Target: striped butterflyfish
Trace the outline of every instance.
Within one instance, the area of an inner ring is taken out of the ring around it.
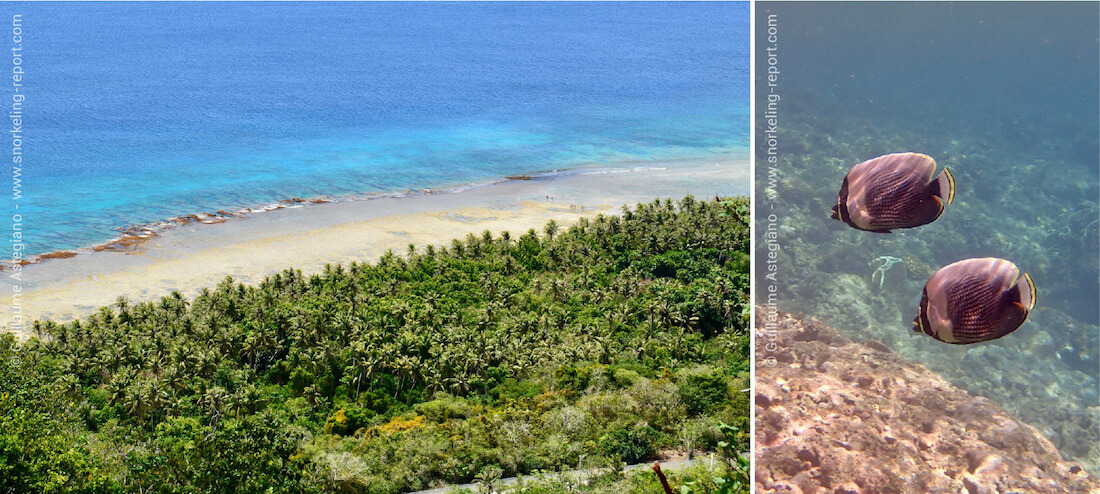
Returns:
[[[860,230],[882,233],[889,233],[892,229],[911,228],[931,223],[941,215],[946,205],[953,201],[955,186],[953,177],[946,167],[933,179],[937,163],[927,155],[909,152],[889,154],[868,160],[853,166],[844,178],[836,204],[832,209],[832,217]]]
[[[1036,304],[1036,289],[1032,278],[1026,273],[1022,273],[1013,262],[997,258],[974,258],[959,261],[942,268],[935,272],[926,283],[913,330],[924,333],[940,341],[953,344],[967,344],[992,340],[1005,336],[1020,327]]]

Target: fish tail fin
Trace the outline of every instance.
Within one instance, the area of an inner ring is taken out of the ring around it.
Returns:
[[[1026,271],[1018,282],[1016,286],[1020,299],[1020,304],[1029,311],[1034,308],[1037,298],[1037,292],[1033,280]]]
[[[931,193],[945,200],[947,204],[951,204],[955,194],[955,181],[953,176],[947,168],[944,168],[937,178],[930,183]]]

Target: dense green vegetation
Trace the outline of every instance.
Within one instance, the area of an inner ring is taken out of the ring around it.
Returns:
[[[546,472],[531,476],[521,476],[510,483],[500,482],[497,477],[481,477],[473,488],[463,487],[451,488],[447,494],[472,494],[492,492],[503,494],[549,494],[572,493],[599,494],[662,494],[666,493],[651,465],[647,464],[630,469],[608,468],[577,470],[566,472]],[[677,494],[737,494],[749,492],[749,459],[733,442],[719,441],[717,454],[712,453],[709,462],[705,459],[666,474],[670,486],[675,486]],[[732,437],[739,432],[730,424],[719,424],[719,429]]]
[[[289,269],[250,287],[228,279],[190,301],[176,292],[157,302],[134,304],[122,299],[78,322],[33,324],[38,336],[19,347],[5,334],[0,356],[0,492],[397,492],[512,475],[650,461],[663,449],[716,450],[729,460],[746,449],[748,424],[748,287],[748,199],[698,201],[688,197],[679,202],[658,201],[563,228],[552,222],[539,232],[470,235],[447,246],[384,255],[377,263],[332,266],[313,276]],[[711,492],[716,479],[683,478],[691,492]]]

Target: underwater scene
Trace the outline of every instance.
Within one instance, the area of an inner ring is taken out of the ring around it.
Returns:
[[[1095,492],[1100,468],[1100,286],[1100,144],[1097,3],[760,3],[756,4],[756,330],[755,479],[757,492]]]

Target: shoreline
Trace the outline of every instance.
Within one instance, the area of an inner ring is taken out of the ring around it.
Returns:
[[[109,240],[92,245],[26,255],[19,261],[0,264],[0,272],[11,270],[14,265],[26,266],[54,259],[68,259],[85,253],[106,251],[127,252],[135,250],[143,243],[172,229],[192,224],[218,224],[236,218],[290,208],[308,207],[323,204],[357,202],[435,194],[453,194],[470,190],[494,187],[508,182],[550,180],[586,173],[613,173],[625,167],[635,170],[649,166],[659,168],[670,163],[680,163],[700,161],[747,160],[748,152],[732,152],[707,158],[690,158],[649,161],[628,161],[605,163],[589,163],[563,169],[552,169],[430,188],[396,190],[339,196],[322,195],[305,198],[295,196],[270,202],[237,207],[229,210],[223,209],[179,215],[160,220],[113,227],[120,234]]]
[[[107,241],[89,246],[51,251],[38,254],[29,254],[19,261],[14,263],[0,264],[0,272],[11,269],[11,265],[16,264],[23,266],[35,264],[52,259],[67,259],[83,253],[109,251],[125,252],[134,250],[141,244],[171,229],[194,223],[201,224],[216,224],[251,214],[268,212],[286,208],[304,207],[326,203],[367,201],[386,198],[398,198],[421,194],[456,193],[466,190],[493,186],[510,181],[544,179],[559,173],[569,173],[580,169],[556,170],[525,175],[508,176],[484,182],[475,182],[452,187],[413,189],[341,196],[322,195],[308,198],[295,197],[285,198],[274,202],[238,207],[231,210],[221,210],[184,214],[157,221],[138,223],[113,228],[119,235]]]
[[[748,156],[732,155],[677,161],[619,163],[504,179],[486,185],[308,204],[295,202],[281,207],[254,210],[218,221],[185,221],[148,235],[119,249],[80,249],[77,255],[62,255],[22,267],[21,332],[13,324],[13,300],[0,300],[5,319],[5,331],[29,337],[32,320],[49,319],[60,323],[83,317],[123,296],[134,303],[156,300],[177,290],[190,299],[204,287],[212,287],[230,275],[237,282],[257,283],[267,276],[292,267],[308,275],[320,271],[327,264],[374,262],[389,249],[402,256],[410,243],[421,249],[488,230],[495,235],[505,230],[519,235],[534,227],[538,232],[551,219],[564,226],[598,214],[618,214],[622,206],[663,198],[677,199],[690,194],[702,198],[750,193]]]

